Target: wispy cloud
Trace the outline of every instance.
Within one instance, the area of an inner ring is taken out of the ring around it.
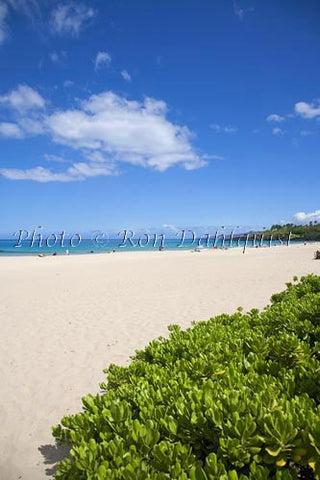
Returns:
[[[175,235],[180,232],[181,232],[181,230],[180,228],[175,226],[175,225],[168,224],[164,224],[160,227],[166,231],[164,233],[174,234]]]
[[[266,120],[269,122],[273,122],[280,123],[284,121],[285,119],[284,117],[277,114],[269,114],[271,115],[267,116]]]
[[[48,26],[47,21],[43,18],[42,9],[43,7],[47,7],[48,1],[38,0],[0,0],[0,45],[5,39],[10,31],[8,23],[8,18],[9,20],[12,12],[16,15],[23,16],[27,17],[27,18],[37,32],[43,32]]]
[[[54,51],[50,53],[49,52],[49,57],[52,63],[60,63],[67,58],[67,53],[66,51],[62,51],[58,52]]]
[[[96,56],[95,59],[94,63],[95,67],[95,70],[97,70],[103,67],[107,67],[111,62],[112,59],[110,54],[106,51],[99,51]]]
[[[65,171],[63,172],[53,172],[49,169],[39,166],[35,168],[23,170],[21,169],[14,169],[0,168],[0,175],[8,179],[15,180],[31,180],[43,183],[53,182],[54,181],[63,182],[82,181],[87,178],[101,176],[106,176],[114,173],[106,166],[92,165],[94,164],[89,165],[81,162],[74,164]]]
[[[211,124],[210,127],[212,129],[217,133],[233,134],[237,132],[238,131],[238,127],[232,126],[230,125],[224,126],[217,124]]]
[[[21,13],[26,16],[30,18],[33,21],[37,18],[41,17],[41,0],[6,0],[7,4],[13,9],[21,14]]]
[[[70,80],[65,80],[63,84],[63,85],[65,88],[69,88],[73,86],[74,84],[74,82]]]
[[[233,9],[234,15],[238,17],[238,18],[241,22],[243,21],[246,14],[254,12],[255,10],[253,6],[246,8],[241,8],[239,4],[235,1],[233,1]]]
[[[59,163],[65,164],[66,163],[71,163],[70,161],[60,156],[52,154],[45,154],[43,155],[44,159],[48,162]]]
[[[126,70],[122,70],[124,71],[121,71],[121,75],[126,82],[131,82],[132,78],[131,80],[131,76]]]
[[[37,117],[39,113],[39,112],[35,111],[33,112],[27,111],[29,112],[24,112],[24,116],[18,118],[18,122],[19,126],[24,133],[25,135],[34,136],[39,135],[45,133],[45,127],[42,120],[42,114],[38,119]],[[32,113],[32,117],[31,116]]]
[[[307,130],[301,130],[300,132],[300,136],[304,136],[303,137],[314,135],[315,132]]]
[[[221,161],[226,159],[226,157],[222,155],[213,154],[211,155],[207,154],[203,154],[202,157],[205,160],[214,160]]]
[[[284,133],[284,131],[280,128],[279,127],[275,127],[274,129],[273,127],[272,133],[273,135],[278,136],[282,136]]]
[[[320,101],[316,102],[315,101],[311,103],[301,102],[299,102],[295,104],[295,113],[303,118],[308,119],[312,119],[318,117],[320,117]]]
[[[78,36],[83,28],[93,19],[96,14],[96,12],[93,8],[89,7],[82,3],[78,2],[74,2],[70,1],[70,2],[63,4],[58,5],[52,12],[51,17],[51,24],[53,32],[61,35]]]
[[[303,212],[297,212],[294,216],[295,219],[300,223],[307,223],[311,221],[315,221],[320,222],[320,210],[315,210],[315,211],[307,213],[302,211]]]
[[[7,19],[8,9],[5,3],[1,2],[0,3],[0,45],[3,44],[7,36],[7,33],[8,29],[6,19]]]

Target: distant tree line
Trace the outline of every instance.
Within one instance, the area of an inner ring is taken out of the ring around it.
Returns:
[[[310,221],[308,225],[295,225],[292,223],[288,223],[283,225],[277,224],[272,225],[269,230],[265,230],[265,235],[275,235],[277,236],[288,235],[291,231],[292,235],[291,239],[295,240],[316,241],[320,241],[320,224],[316,221]]]

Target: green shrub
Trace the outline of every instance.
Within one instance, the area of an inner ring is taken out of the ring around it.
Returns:
[[[144,350],[138,351],[128,367],[109,366],[106,384],[101,385],[104,394],[83,398],[84,413],[64,417],[53,433],[58,441],[71,445],[70,456],[60,463],[56,476],[56,480],[172,480],[263,480],[320,479],[320,277],[310,275],[287,285],[286,291],[272,296],[271,304],[261,312],[256,309],[244,314],[240,308],[234,315],[221,315],[183,331],[177,326],[169,327],[170,337],[152,341]]]

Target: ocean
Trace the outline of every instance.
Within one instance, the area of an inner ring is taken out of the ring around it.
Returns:
[[[124,246],[120,239],[82,239],[79,243],[79,238],[75,238],[72,245],[69,239],[65,239],[62,245],[60,239],[53,245],[55,239],[50,238],[48,243],[45,238],[41,243],[36,239],[32,246],[30,240],[22,241],[19,246],[16,238],[8,239],[0,239],[0,256],[35,256],[42,254],[49,256],[54,254],[59,255],[76,255],[92,253],[106,253],[114,251],[118,252],[139,251],[158,251],[162,244],[164,250],[191,250],[199,247],[198,239],[192,243],[191,239],[186,239],[182,245],[179,245],[179,239],[166,238],[162,241],[160,235],[155,243],[153,235],[147,245],[146,238],[142,239],[139,245],[136,239],[133,246],[128,240]],[[228,236],[223,243],[223,238],[219,238],[215,245],[218,248],[243,248],[245,244],[244,237],[240,240],[235,238],[230,247],[230,239]],[[200,244],[200,248],[206,249],[207,248],[212,249],[214,246],[214,238],[211,238],[209,242],[202,240]],[[278,240],[273,240],[270,245],[269,239],[265,239],[261,246],[267,247],[271,246],[286,245]],[[247,243],[247,248],[252,248],[261,244],[259,238],[254,242],[252,238]]]

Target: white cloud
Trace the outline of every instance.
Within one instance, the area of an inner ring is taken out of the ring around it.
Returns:
[[[307,223],[311,221],[315,221],[320,222],[320,210],[316,210],[314,211],[309,213],[303,212],[297,212],[294,216],[294,217],[298,222],[303,223]]]
[[[0,45],[4,42],[8,34],[9,29],[7,23],[7,18],[10,10],[14,10],[16,12],[20,15],[24,15],[28,17],[35,27],[36,22],[38,27],[38,21],[41,17],[40,1],[39,3],[38,0],[0,0]]]
[[[6,19],[8,12],[8,10],[6,4],[2,2],[0,2],[0,45],[4,42],[7,36],[7,26]]]
[[[64,81],[63,85],[65,88],[69,88],[73,86],[74,84],[74,82],[70,80],[65,80],[67,81]]]
[[[312,119],[318,117],[320,117],[320,103],[316,104],[315,102],[309,104],[305,102],[299,102],[295,104],[295,113],[300,116],[306,119]]]
[[[35,90],[28,86],[24,85],[19,85],[16,89],[12,91],[5,95],[0,96],[0,103],[20,112],[25,112],[29,110],[43,109],[45,105],[45,102],[42,96]]]
[[[11,138],[21,139],[27,136],[33,136],[41,134],[45,132],[44,125],[38,120],[26,117],[21,117],[17,119],[17,123],[7,122],[0,122],[0,136]]]
[[[238,130],[238,128],[237,127],[227,126],[225,127],[224,128],[224,132],[228,134],[232,133],[236,133]]]
[[[300,132],[300,136],[305,136],[303,137],[308,136],[315,134],[314,133],[314,132],[306,130],[301,130]]]
[[[232,134],[237,132],[238,131],[238,127],[230,126],[231,125],[224,126],[217,124],[211,124],[210,127],[211,128],[217,133],[221,133]]]
[[[66,59],[67,57],[67,53],[66,51],[62,51],[58,52],[54,51],[54,52],[49,53],[49,57],[53,64],[54,63],[59,63]]]
[[[51,23],[53,31],[61,35],[68,35],[76,37],[78,36],[80,32],[90,20],[94,17],[96,13],[94,9],[90,8],[83,4],[70,1],[70,2],[63,4],[58,5],[53,11],[51,18]]]
[[[83,102],[80,110],[72,110],[60,111],[47,117],[46,123],[55,142],[67,145],[76,149],[85,149],[93,151],[99,151],[110,156],[117,161],[126,162],[163,171],[176,164],[181,164],[187,169],[197,168],[205,164],[204,160],[196,153],[190,143],[191,133],[188,128],[171,123],[166,118],[167,107],[165,102],[147,98],[142,102],[130,101],[111,92],[105,92],[98,95],[92,95],[88,101]]]
[[[6,0],[8,5],[15,10],[25,15],[31,19],[33,22],[36,17],[41,17],[40,8],[41,3],[37,0]]]
[[[160,171],[164,171],[172,166],[179,165],[188,170],[199,168],[207,164],[208,156],[198,154],[191,143],[193,135],[187,127],[172,123],[167,118],[168,109],[165,102],[146,97],[143,102],[128,100],[111,92],[106,92],[90,96],[87,100],[80,103],[78,109],[58,110],[48,116],[42,113],[32,118],[25,118],[23,111],[17,121],[24,134],[47,134],[55,143],[67,146],[84,156],[87,161],[75,163],[63,173],[55,173],[43,167],[25,170],[9,169],[2,169],[1,174],[7,178],[22,179],[32,179],[38,181],[72,181],[100,175],[109,175],[118,173],[117,166],[123,162]],[[216,155],[215,159],[222,158]]]
[[[284,121],[285,119],[285,118],[277,114],[271,114],[265,119],[269,122],[274,122],[279,123]]]
[[[248,13],[251,13],[255,11],[254,7],[245,8],[241,8],[234,0],[233,2],[233,9],[234,15],[238,17],[241,22],[244,20],[244,16]]]
[[[70,163],[69,161],[60,156],[52,154],[45,154],[43,155],[44,159],[48,162],[61,163]]]
[[[0,136],[11,138],[23,138],[23,133],[19,126],[17,124],[13,123],[5,122],[1,122],[0,125]]]
[[[43,133],[45,133],[45,128],[41,120],[28,117],[23,117],[18,119],[18,122],[21,129],[27,134],[32,136],[39,135]]]
[[[164,229],[166,234],[173,234],[175,235],[182,231],[182,230],[174,225],[168,224],[164,224],[160,226]]]
[[[59,60],[59,55],[55,52],[51,52],[49,55],[50,60],[54,63],[57,63]]]
[[[131,82],[131,75],[125,70],[124,69],[121,73],[121,75],[125,81],[130,82]]]
[[[7,168],[0,168],[0,175],[8,179],[13,180],[32,180],[43,183],[53,181],[67,181],[67,175],[59,173],[54,173],[49,170],[39,166],[35,168],[23,170],[19,169]]]
[[[104,66],[108,66],[111,62],[111,57],[109,53],[105,51],[101,51],[97,53],[95,60],[95,70],[97,70],[102,67]]]
[[[208,160],[219,160],[217,161],[225,160],[226,158],[226,157],[221,155],[217,155],[213,154],[214,155],[203,154],[202,157],[203,159]]]
[[[283,130],[281,128],[277,127],[275,127],[274,129],[273,127],[272,134],[276,136],[280,136],[284,134]]]
[[[94,177],[111,175],[115,173],[107,166],[102,166],[91,164],[92,165],[82,162],[74,164],[65,171],[56,173],[40,166],[30,169],[22,170],[24,169],[16,169],[0,168],[0,175],[8,179],[15,180],[31,180],[43,183],[53,182],[54,181],[63,182],[82,181],[87,178]]]

